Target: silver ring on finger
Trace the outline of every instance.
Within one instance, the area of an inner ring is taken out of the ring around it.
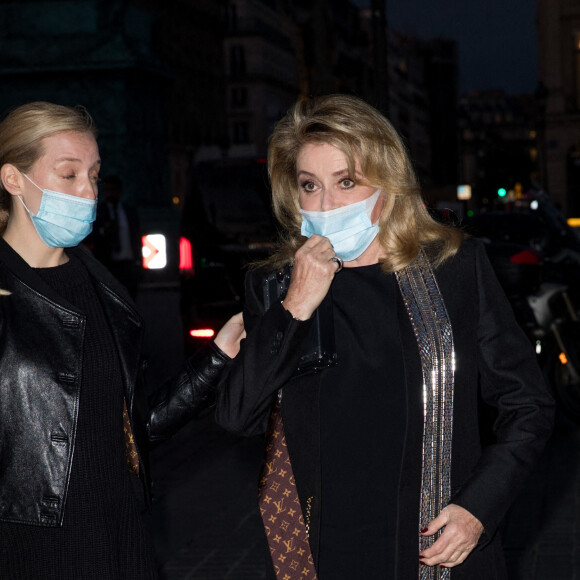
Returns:
[[[331,261],[335,262],[337,265],[336,273],[340,272],[343,268],[343,262],[342,258],[338,257],[339,256],[335,256],[331,258]]]

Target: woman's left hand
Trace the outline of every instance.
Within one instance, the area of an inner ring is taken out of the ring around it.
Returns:
[[[480,521],[467,510],[455,504],[450,504],[441,511],[438,517],[431,521],[426,529],[421,533],[425,536],[430,536],[445,527],[440,537],[428,548],[419,553],[421,563],[431,566],[453,567],[462,563],[467,557],[476,545],[484,529]]]

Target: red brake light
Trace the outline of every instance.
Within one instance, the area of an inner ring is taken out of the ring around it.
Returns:
[[[184,237],[180,237],[179,246],[179,269],[181,273],[187,273],[194,276],[195,271],[194,267],[193,252],[192,246],[189,240]]]
[[[539,259],[537,255],[533,252],[529,250],[524,250],[510,257],[510,263],[520,264],[538,265]]]
[[[214,330],[210,328],[205,328],[207,329],[194,329],[190,330],[190,335],[195,338],[213,338],[215,334]]]

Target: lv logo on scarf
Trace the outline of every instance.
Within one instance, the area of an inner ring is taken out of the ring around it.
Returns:
[[[271,412],[267,434],[267,443],[259,489],[259,504],[277,579],[282,580],[316,580],[316,573],[308,539],[308,531],[304,520],[286,444],[280,406],[281,392]]]

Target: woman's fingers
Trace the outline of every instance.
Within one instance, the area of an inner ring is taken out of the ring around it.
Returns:
[[[296,253],[294,263],[290,285],[284,301],[284,307],[296,318],[303,320],[309,319],[324,298],[337,271],[337,264],[332,260],[336,255],[328,239],[317,235],[312,235]]]
[[[435,519],[431,521],[426,529],[421,531],[422,535],[431,536],[444,527],[444,529],[439,538],[428,548],[422,551],[419,555],[421,563],[431,566],[439,566],[452,567],[462,563],[477,544],[483,531],[483,527],[480,521],[467,510],[454,504],[449,504]]]
[[[240,347],[240,342],[246,335],[244,326],[242,313],[240,312],[229,319],[218,333],[214,341],[219,348],[233,359],[238,354]]]

